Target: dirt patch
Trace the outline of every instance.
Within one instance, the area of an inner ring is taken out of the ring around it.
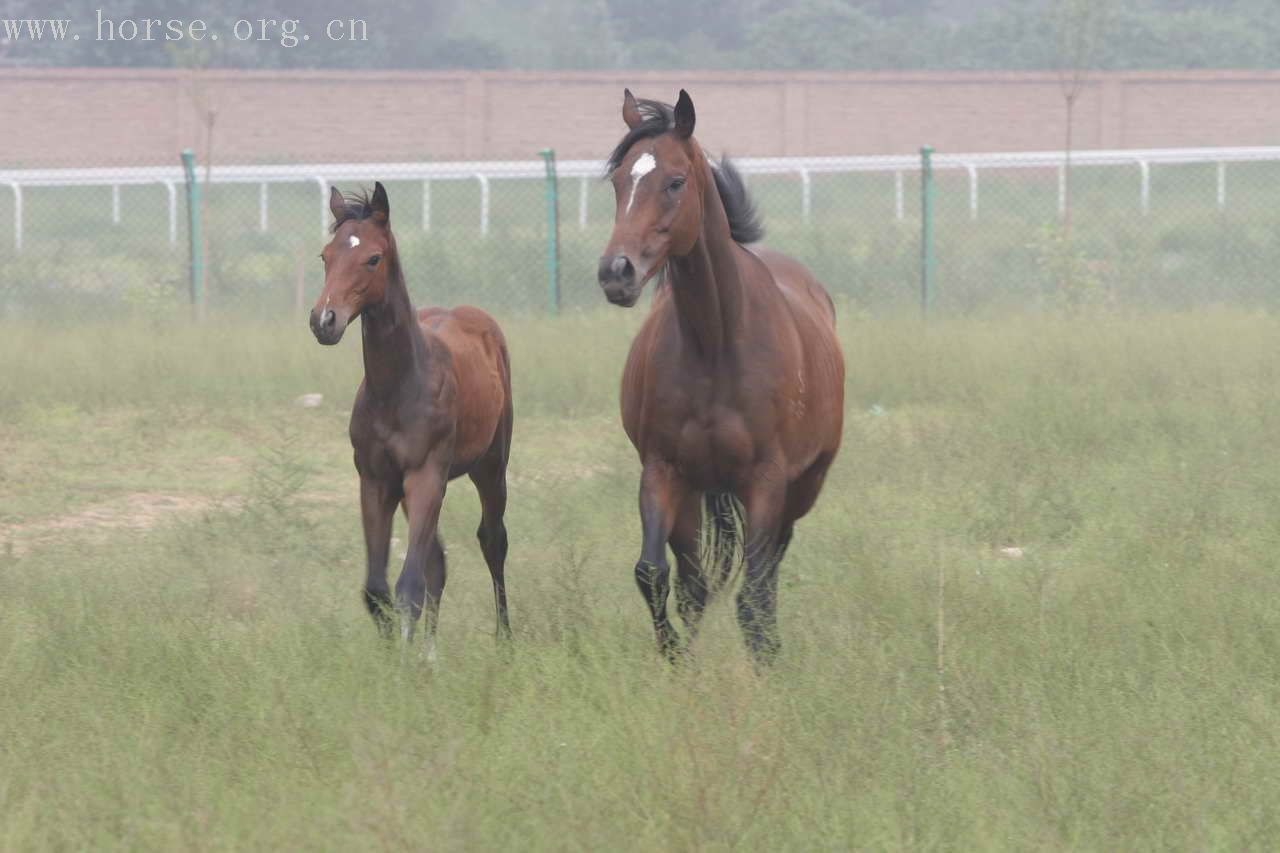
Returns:
[[[0,525],[0,547],[18,557],[32,548],[56,539],[59,535],[67,532],[101,534],[122,530],[145,531],[171,520],[215,507],[215,501],[204,497],[148,493],[134,493],[122,497],[95,504],[70,514],[17,524]]]

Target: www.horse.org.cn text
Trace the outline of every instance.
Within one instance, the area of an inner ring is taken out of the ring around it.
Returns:
[[[95,20],[87,27],[73,19],[0,18],[0,42],[76,42],[86,39],[104,42],[168,43],[231,40],[238,42],[257,42],[293,48],[314,40],[321,42],[368,42],[368,21],[358,18],[337,18],[328,20],[311,30],[298,18],[241,18],[225,29],[213,28],[204,19],[116,18],[106,15],[100,9],[95,11]]]

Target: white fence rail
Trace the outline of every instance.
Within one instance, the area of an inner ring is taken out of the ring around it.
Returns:
[[[258,184],[259,230],[269,230],[269,187],[273,184],[313,183],[319,191],[319,225],[322,233],[327,232],[329,187],[336,183],[371,179],[423,182],[423,229],[430,230],[432,181],[476,181],[480,190],[479,233],[488,234],[490,221],[490,186],[492,181],[542,179],[545,173],[542,159],[522,161],[315,164],[305,165],[218,165],[211,171],[211,184]],[[112,223],[121,222],[121,186],[160,185],[167,189],[169,242],[176,245],[178,234],[178,188],[185,183],[180,165],[159,167],[0,170],[0,185],[13,194],[13,246],[20,251],[24,245],[23,192],[29,188],[110,187]],[[1152,149],[1073,151],[1073,165],[1130,168],[1136,171],[1136,188],[1142,213],[1150,211],[1152,166],[1178,164],[1217,164],[1217,203],[1220,209],[1227,205],[1227,164],[1280,161],[1280,147],[1241,148]],[[882,173],[895,175],[895,216],[905,218],[904,175],[919,172],[920,160],[914,155],[788,158],[742,158],[734,161],[744,175],[794,175],[801,183],[801,214],[807,222],[812,212],[812,176],[819,174]],[[967,173],[970,218],[979,215],[979,183],[981,171],[1057,168],[1059,210],[1065,203],[1065,168],[1063,151],[934,155],[933,165],[936,170],[961,170]],[[557,163],[559,177],[578,180],[578,227],[587,226],[590,182],[602,176],[603,163],[593,160],[570,160]]]

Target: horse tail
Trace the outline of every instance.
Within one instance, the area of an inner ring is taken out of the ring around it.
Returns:
[[[745,552],[744,518],[742,505],[731,492],[706,492],[703,498],[703,515],[700,561],[709,590],[715,592],[731,584],[738,569],[743,565]]]

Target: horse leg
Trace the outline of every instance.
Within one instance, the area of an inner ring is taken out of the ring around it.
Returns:
[[[781,643],[777,628],[777,583],[778,567],[791,535],[791,525],[782,526],[781,518],[786,496],[786,487],[778,478],[765,475],[753,478],[754,487],[745,502],[747,534],[744,580],[737,597],[738,620],[746,642],[758,666],[767,666],[775,660],[781,649]]]
[[[779,558],[776,546],[764,538],[754,539],[747,558],[744,581],[737,597],[738,621],[749,649],[759,666],[771,665],[782,648],[777,628],[777,579]]]
[[[446,556],[442,540],[437,531],[427,557],[425,568],[426,590],[426,645],[423,658],[432,664],[437,660],[436,633],[440,601],[447,576]]]
[[[738,598],[739,622],[758,664],[767,665],[776,659],[782,645],[777,628],[777,607],[778,569],[792,538],[795,520],[807,513],[815,502],[833,456],[825,453],[793,483],[778,490],[763,489],[754,494],[748,512],[748,528],[752,534],[747,550],[747,565],[745,580]],[[772,520],[780,511],[781,519],[775,530]]]
[[[482,515],[477,535],[484,558],[490,572],[494,591],[497,625],[497,636],[502,639],[510,639],[511,633],[509,622],[504,573],[505,560],[508,552],[508,537],[504,522],[507,494],[505,478],[505,460],[498,463],[485,465],[469,474],[481,500]]]
[[[758,664],[764,666],[771,664],[780,652],[781,644],[777,630],[776,615],[777,593],[777,562],[770,547],[762,543],[749,557],[743,585],[738,594],[737,600],[738,620],[748,647]]]
[[[777,485],[781,478],[757,475],[752,481],[757,484],[745,503],[747,527],[749,534],[744,584],[738,596],[738,617],[749,647],[759,664],[770,664],[780,651],[781,644],[777,629],[777,572],[792,538],[795,521],[811,510],[821,490],[834,453],[823,453],[794,483]]]
[[[678,638],[668,618],[666,604],[670,588],[670,569],[666,554],[666,548],[679,508],[690,490],[667,462],[651,461],[645,464],[641,479],[639,502],[642,527],[642,553],[635,567],[636,582],[650,609],[659,651],[669,659],[674,657]]]
[[[411,645],[417,618],[425,611],[427,615],[427,659],[435,659],[435,638],[440,600],[446,579],[446,569],[443,549],[437,534],[438,521],[447,483],[447,468],[434,464],[429,459],[428,464],[406,476],[404,483],[404,504],[409,523],[409,546],[402,572],[396,586],[396,607],[400,620],[401,636],[406,645]]]
[[[360,482],[361,513],[367,554],[367,575],[363,593],[365,604],[381,635],[389,638],[391,630],[391,600],[387,578],[390,541],[396,506],[399,501],[398,490],[393,488],[387,483],[362,476]]]
[[[702,570],[703,553],[700,533],[702,494],[691,493],[678,510],[668,542],[675,556],[677,572],[675,587],[677,610],[688,631],[687,644],[694,639],[708,598],[708,586]]]
[[[779,535],[778,542],[775,548],[775,561],[780,564],[788,548],[793,535],[793,524],[785,524]]]

